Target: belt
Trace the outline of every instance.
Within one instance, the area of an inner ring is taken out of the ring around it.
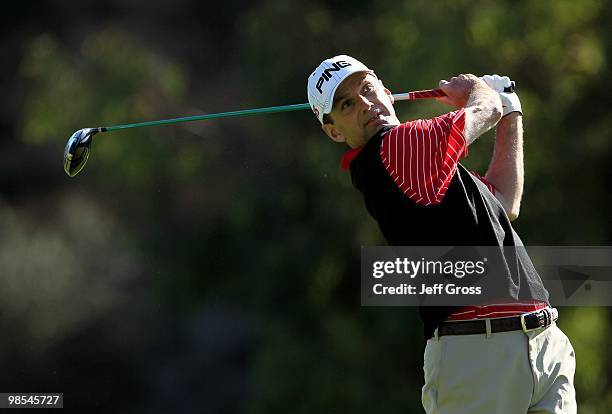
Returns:
[[[437,333],[438,336],[449,335],[467,335],[491,333],[512,331],[519,330],[526,332],[549,326],[558,319],[558,311],[554,308],[546,308],[523,314],[519,316],[502,318],[465,321],[451,322],[443,322],[438,326]],[[486,327],[489,323],[491,328]]]

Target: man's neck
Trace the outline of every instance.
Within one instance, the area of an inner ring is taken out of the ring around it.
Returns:
[[[352,142],[347,142],[347,145],[352,148],[357,148],[366,145],[371,139],[379,134],[384,130],[385,131],[394,127],[400,124],[398,120],[397,123],[390,123],[382,125],[380,127],[375,133],[368,138],[362,141]]]

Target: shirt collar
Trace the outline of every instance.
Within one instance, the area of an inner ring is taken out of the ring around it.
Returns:
[[[340,165],[343,170],[349,170],[351,162],[354,160],[364,147],[364,145],[351,149],[343,154],[340,161]]]
[[[340,165],[343,170],[350,170],[350,165],[352,161],[356,158],[367,143],[363,145],[352,149],[346,152],[342,155]],[[382,128],[375,136],[380,134],[381,135],[385,135],[389,131],[395,127],[390,125]]]

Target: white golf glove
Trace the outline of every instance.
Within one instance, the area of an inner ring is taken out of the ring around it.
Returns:
[[[508,76],[500,76],[496,74],[494,75],[485,75],[480,78],[491,88],[499,93],[503,107],[503,113],[502,117],[513,112],[518,112],[522,114],[522,109],[520,101],[517,94],[513,90],[510,92],[506,92],[503,90],[507,90],[513,86],[513,83]]]

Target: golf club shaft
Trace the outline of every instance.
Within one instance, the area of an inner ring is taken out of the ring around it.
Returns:
[[[311,109],[308,103],[303,104],[298,104],[242,110],[201,115],[161,120],[151,121],[129,124],[97,128],[99,132],[115,131],[118,130],[143,127],[159,125],[171,124],[212,119],[273,113]],[[409,100],[440,97],[445,96],[444,92],[439,89],[432,89],[430,90],[416,91],[405,93],[393,94],[394,100]]]

